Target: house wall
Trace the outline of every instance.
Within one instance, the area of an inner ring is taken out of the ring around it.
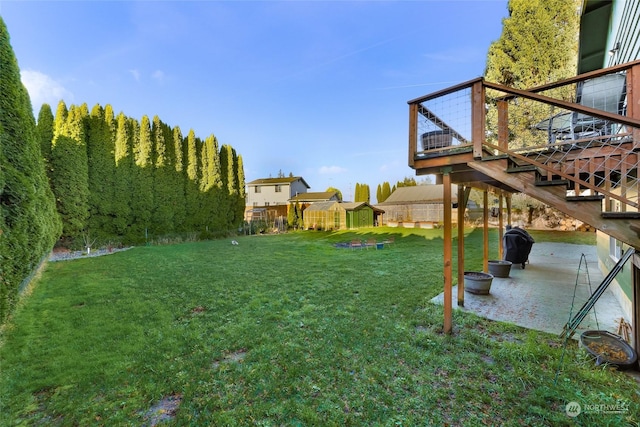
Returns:
[[[307,193],[307,188],[305,184],[301,181],[299,180],[291,183],[289,190],[290,192],[288,197],[287,200],[299,194],[306,193]]]
[[[346,228],[346,214],[345,209],[333,208],[328,210],[306,210],[303,215],[304,227],[306,229],[337,230]]]
[[[396,222],[400,221],[407,222],[440,222],[444,221],[444,214],[443,205],[440,203],[418,203],[414,204],[384,205],[379,205],[385,212],[384,218],[385,222]],[[454,222],[457,222],[457,209],[453,209],[452,215]]]
[[[607,67],[634,61],[640,58],[640,2],[636,1],[615,1],[613,5],[612,21],[608,40],[607,41],[607,50],[614,49],[619,42],[619,49],[612,55],[606,55],[603,67]]]
[[[300,181],[296,181],[291,183],[287,183],[256,185],[249,185],[248,188],[246,205],[250,207],[259,206],[268,206],[287,205],[289,199],[294,196],[301,193],[306,193],[307,187]]]
[[[350,228],[373,227],[374,221],[373,209],[367,206],[362,207],[362,208],[350,211],[347,211],[346,220],[346,227]]]
[[[632,319],[632,296],[633,292],[632,285],[632,266],[631,262],[627,262],[621,271],[617,275],[609,287],[609,288],[615,296],[624,312],[624,315],[627,320]],[[605,275],[609,273],[618,260],[611,255],[611,237],[597,230],[597,252],[599,263],[599,268]],[[629,245],[621,244],[620,250],[622,254],[628,249]]]

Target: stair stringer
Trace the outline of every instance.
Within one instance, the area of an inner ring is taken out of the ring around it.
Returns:
[[[568,215],[588,224],[601,231],[637,249],[640,249],[640,220],[625,218],[608,219],[602,218],[602,202],[597,200],[577,201],[567,201],[566,186],[536,186],[535,171],[507,172],[504,168],[504,163],[499,161],[485,160],[478,160],[471,162],[467,162],[468,166],[522,193],[530,196]]]

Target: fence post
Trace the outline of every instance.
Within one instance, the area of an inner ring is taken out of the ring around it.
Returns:
[[[473,145],[473,157],[478,159],[482,157],[482,150],[485,140],[485,95],[484,78],[472,84],[471,103],[472,137]]]

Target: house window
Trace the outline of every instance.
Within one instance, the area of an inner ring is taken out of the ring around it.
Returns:
[[[269,201],[265,202],[264,206],[268,206],[271,204],[268,202]]]
[[[282,186],[280,185],[275,185],[275,192],[277,193],[282,192]]]
[[[616,261],[620,259],[622,255],[622,242],[610,236],[609,255]]]
[[[257,186],[254,187],[255,191],[253,192],[257,193],[261,193],[261,187]]]

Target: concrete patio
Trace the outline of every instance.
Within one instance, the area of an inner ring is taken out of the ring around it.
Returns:
[[[564,326],[579,310],[601,283],[604,277],[599,269],[595,246],[578,245],[559,243],[534,243],[529,258],[530,263],[523,269],[518,265],[512,265],[509,278],[494,278],[489,295],[475,295],[465,291],[464,307],[457,307],[457,285],[453,289],[453,308],[471,312],[489,319],[516,324],[523,327],[560,335]],[[606,330],[616,334],[619,319],[623,316],[623,311],[610,289],[607,289],[577,329],[574,338],[578,338],[583,331],[591,329]],[[443,294],[439,294],[432,302],[443,304]],[[584,253],[586,260],[579,264]]]

